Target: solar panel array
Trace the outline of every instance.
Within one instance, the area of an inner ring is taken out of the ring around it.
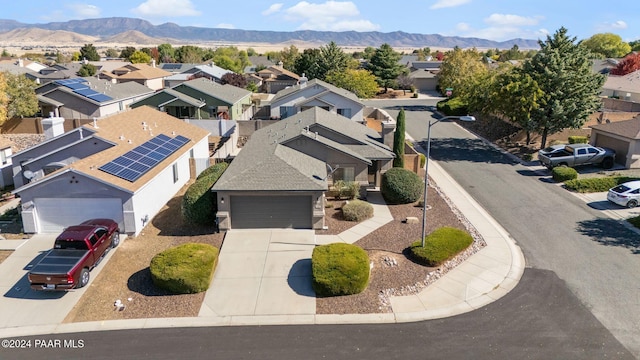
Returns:
[[[187,143],[189,139],[183,136],[179,135],[174,138],[171,138],[163,134],[161,134],[129,151],[123,155],[99,167],[100,170],[128,181],[133,182],[164,160]]]
[[[181,68],[182,66],[182,64],[167,63],[162,65],[162,69],[167,70],[176,70]]]
[[[71,79],[55,80],[55,83],[66,87],[72,90],[73,92],[98,102],[102,102],[106,101],[113,100],[113,98],[101,93],[94,90],[90,88],[90,84],[86,80],[82,78],[73,78]]]

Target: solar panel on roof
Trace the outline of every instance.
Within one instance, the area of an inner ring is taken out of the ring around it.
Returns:
[[[135,181],[155,166],[164,160],[189,141],[187,137],[179,136],[171,138],[162,133],[110,162],[99,167],[99,169],[103,171],[131,182]]]
[[[64,85],[65,86],[75,91],[84,89],[88,89],[88,85],[84,83],[69,83]]]
[[[89,98],[98,102],[101,102],[113,100],[113,98],[104,94],[100,93],[97,93],[97,94],[89,96],[88,96]]]
[[[87,97],[88,97],[99,94],[99,93],[92,89],[88,88],[80,88],[82,89],[78,89],[74,90],[74,92],[84,96]]]

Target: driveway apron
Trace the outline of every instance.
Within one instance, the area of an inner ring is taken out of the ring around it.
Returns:
[[[228,231],[219,255],[219,261],[210,287],[206,294],[198,316],[292,315],[315,315],[315,294],[311,285],[311,257],[315,242],[314,230],[259,229],[257,230],[234,230]]]

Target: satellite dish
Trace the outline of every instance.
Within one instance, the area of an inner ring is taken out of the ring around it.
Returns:
[[[29,170],[25,170],[23,173],[24,177],[28,179],[33,179],[34,175],[35,176],[34,172],[33,172]]]

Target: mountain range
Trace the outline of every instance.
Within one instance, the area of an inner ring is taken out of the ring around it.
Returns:
[[[141,34],[150,38],[166,40],[171,39],[177,42],[217,42],[240,43],[268,43],[275,44],[291,42],[306,42],[324,44],[334,41],[341,46],[369,46],[378,47],[385,43],[395,47],[434,47],[451,48],[455,47],[466,48],[498,48],[503,49],[510,48],[515,45],[523,49],[539,48],[537,40],[519,38],[500,42],[484,39],[437,35],[439,34],[417,34],[398,31],[386,33],[380,32],[362,32],[350,31],[338,32],[305,30],[288,32],[248,30],[186,26],[180,26],[174,23],[167,23],[155,25],[143,19],[121,17],[75,20],[64,22],[53,22],[41,24],[29,24],[7,19],[0,19],[0,33],[4,38],[10,32],[15,36],[16,30],[29,29],[40,29],[54,31],[65,31],[92,37],[102,41],[115,37],[122,39],[131,34]]]

